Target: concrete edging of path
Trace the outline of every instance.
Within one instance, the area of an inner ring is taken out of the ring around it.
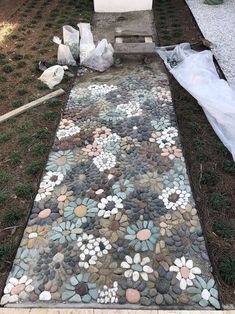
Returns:
[[[204,314],[235,314],[235,310],[226,310],[222,311],[214,310],[177,310],[130,310],[108,309],[56,309],[28,308],[29,309],[23,308],[0,308],[0,314],[76,314],[131,314]]]

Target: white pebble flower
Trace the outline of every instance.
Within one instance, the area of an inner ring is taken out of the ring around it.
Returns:
[[[99,170],[101,172],[105,171],[106,169],[110,169],[114,167],[115,167],[116,163],[116,156],[114,155],[110,152],[103,152],[98,156],[93,158],[93,161],[96,166]]]
[[[84,267],[85,269],[89,268],[90,265],[95,265],[98,257],[101,257],[107,254],[109,249],[110,251],[111,247],[111,246],[108,240],[104,237],[100,237],[96,238],[92,235],[88,235],[87,233],[83,233],[82,235],[78,237],[77,242],[77,244],[81,252],[80,255],[80,260],[79,265],[80,267]]]
[[[108,250],[110,250],[112,248],[108,240],[104,237],[99,237],[95,240],[94,245],[94,249],[98,257],[101,257],[108,254]]]
[[[156,142],[159,146],[160,148],[164,148],[168,146],[171,147],[173,145],[175,145],[175,139],[178,135],[178,130],[174,127],[168,127],[161,132],[161,136],[157,138],[156,137]]]
[[[122,199],[117,197],[116,195],[112,196],[110,195],[106,198],[102,198],[100,203],[98,205],[99,210],[98,215],[100,217],[108,218],[111,215],[117,214],[119,210],[123,208]]]
[[[163,202],[166,208],[169,209],[176,210],[178,207],[185,208],[188,203],[191,194],[186,191],[183,191],[177,188],[177,187],[172,188],[166,187],[168,188],[163,189],[162,193],[159,197]]]
[[[60,140],[64,138],[69,138],[67,137],[73,136],[79,133],[80,133],[80,128],[77,126],[72,127],[67,129],[59,129],[56,134],[57,138]]]
[[[107,94],[112,91],[117,90],[117,86],[104,84],[100,85],[95,84],[88,86],[88,90],[93,94],[91,95],[102,96],[103,96]]]
[[[88,269],[90,265],[95,265],[97,260],[97,255],[95,250],[95,246],[94,244],[96,239],[95,238],[92,234],[88,235],[87,233],[83,233],[82,235],[78,237],[77,241],[77,245],[79,248],[81,252],[79,256],[80,256],[80,260],[79,265],[81,267],[85,267],[83,268]]]
[[[23,295],[30,293],[35,290],[32,284],[33,280],[28,278],[25,274],[24,276],[23,276],[19,279],[13,277],[9,279],[9,280],[4,289],[4,294],[1,300],[1,305],[4,305],[8,303],[13,303],[18,302],[21,297],[21,295],[23,299]]]
[[[178,258],[174,261],[174,265],[170,266],[169,270],[173,272],[177,272],[176,278],[180,281],[180,287],[183,291],[184,290],[188,287],[186,286],[193,286],[193,284],[192,280],[195,279],[195,275],[197,274],[201,274],[201,269],[197,267],[193,267],[193,261],[191,260],[187,260],[186,262],[186,258],[184,256],[180,258]]]
[[[37,202],[39,202],[49,196],[51,196],[52,192],[54,188],[54,186],[49,182],[42,181],[40,184],[38,191],[38,195],[37,193],[35,200]]]
[[[139,103],[138,102],[134,103],[130,102],[126,104],[123,104],[117,105],[116,110],[116,112],[119,112],[125,114],[127,118],[138,116],[142,114],[142,110]]]
[[[110,288],[105,285],[100,289],[98,289],[98,295],[97,302],[102,304],[113,303],[118,303],[118,297],[117,293],[118,289],[118,283],[116,280]]]
[[[64,175],[60,172],[58,172],[48,171],[44,176],[42,181],[46,183],[48,183],[52,185],[53,187],[57,185],[60,185],[62,182],[64,178]]]
[[[148,265],[146,265],[150,262],[150,258],[148,257],[144,257],[142,260],[139,253],[136,253],[133,259],[131,256],[125,256],[125,260],[127,260],[121,263],[121,267],[125,269],[124,276],[127,278],[132,278],[134,282],[138,281],[140,277],[145,281],[148,281],[148,274],[153,273],[153,269]]]
[[[171,93],[168,89],[167,91],[166,88],[158,86],[159,87],[153,87],[151,90],[151,92],[157,99],[158,100],[165,103],[170,103],[172,102]]]

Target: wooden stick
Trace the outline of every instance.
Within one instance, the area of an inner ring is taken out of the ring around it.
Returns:
[[[55,91],[36,100],[22,106],[5,114],[1,116],[0,117],[0,123],[12,117],[20,114],[26,111],[31,108],[35,107],[44,102],[54,97],[60,96],[66,92],[62,89],[59,89]]]

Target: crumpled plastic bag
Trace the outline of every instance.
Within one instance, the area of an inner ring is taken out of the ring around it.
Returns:
[[[88,23],[80,23],[76,25],[79,27],[80,35],[81,39],[80,40],[80,63],[82,63],[85,59],[89,57],[91,53],[95,48],[94,40],[93,39],[93,35],[91,31],[91,25]]]
[[[83,60],[81,64],[94,70],[101,72],[103,72],[112,66],[113,62],[113,56],[114,50],[111,44],[108,43],[106,39],[103,39],[103,40],[99,42],[97,46],[86,59]]]
[[[66,66],[55,65],[51,67],[50,67],[44,71],[40,77],[38,79],[44,83],[51,89],[52,89],[61,82],[64,76],[64,70],[66,70],[69,68]]]
[[[184,43],[176,46],[173,51],[166,51],[165,49],[157,48],[156,51],[164,61],[171,74],[172,74],[181,85],[184,88],[195,98],[203,109],[208,119],[216,134],[231,153],[235,161],[235,134],[234,130],[235,122],[235,92],[224,79],[220,79],[215,67],[213,60],[213,55],[211,51],[207,50],[199,52],[192,50],[189,43]]]
[[[75,60],[78,59],[79,53],[79,31],[69,25],[65,25],[64,27],[63,25],[63,40],[65,45],[69,46],[71,53]]]
[[[59,37],[55,36],[53,38],[53,42],[59,45],[58,48],[57,56],[57,60],[58,64],[63,65],[67,65],[76,66],[76,62],[72,55],[72,54],[69,47],[66,45],[62,44],[62,43]]]

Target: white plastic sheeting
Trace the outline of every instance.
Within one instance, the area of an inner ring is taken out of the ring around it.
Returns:
[[[175,49],[170,51],[156,47],[156,51],[164,61],[170,72],[176,79],[198,102],[203,109],[211,125],[218,136],[231,153],[235,161],[235,92],[225,80],[219,78],[213,60],[213,56],[210,51],[194,52],[188,43],[182,43],[184,44],[177,45]]]

